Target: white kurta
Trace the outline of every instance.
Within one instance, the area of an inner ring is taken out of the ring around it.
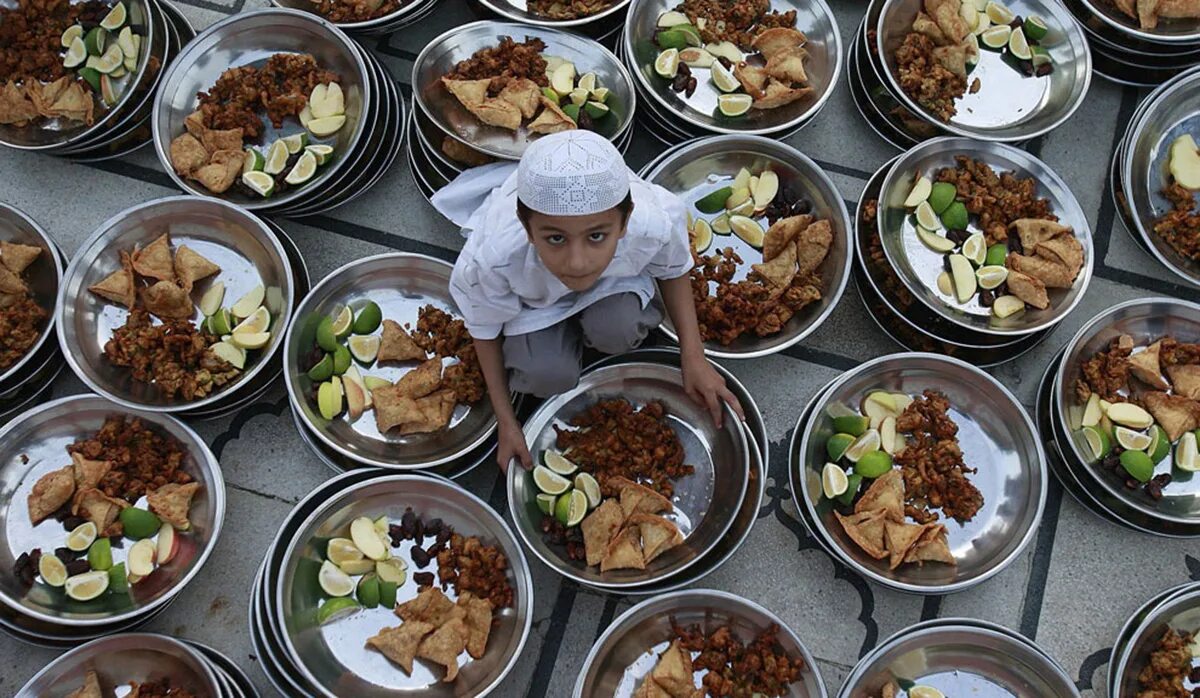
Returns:
[[[581,293],[570,290],[543,265],[516,213],[516,165],[503,163],[469,170],[433,197],[436,208],[462,228],[467,240],[452,273],[450,291],[473,337],[484,339],[525,334],[544,329],[572,317],[602,298],[623,293],[636,293],[646,308],[656,293],[655,280],[678,278],[692,267],[684,204],[678,197],[658,186],[649,184],[630,172],[630,182],[634,208],[625,237],[618,243],[614,258],[593,287]]]

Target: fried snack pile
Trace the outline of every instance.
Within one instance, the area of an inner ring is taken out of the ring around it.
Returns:
[[[22,358],[37,341],[48,315],[47,311],[35,302],[26,283],[20,275],[41,255],[42,248],[0,240],[0,370],[6,369]]]
[[[862,550],[875,559],[888,559],[889,568],[893,570],[906,563],[923,563],[929,561],[955,565],[956,560],[948,547],[946,526],[935,522],[914,524],[905,522],[906,496],[904,477],[900,470],[892,470],[875,480],[854,506],[854,515],[845,516],[835,511],[835,516],[847,534]]]
[[[802,659],[790,656],[778,641],[779,627],[773,624],[757,635],[749,645],[745,645],[726,624],[705,632],[697,625],[686,628],[680,627],[672,619],[672,629],[675,639],[658,664],[666,664],[661,671],[657,667],[642,685],[655,684],[664,691],[670,686],[678,690],[665,695],[719,698],[747,698],[751,696],[780,697],[788,694],[788,685],[798,680],[804,667]],[[687,686],[678,680],[689,665],[695,671],[708,670],[702,681],[702,689],[688,694],[681,690]],[[660,698],[664,693],[654,693],[653,686],[644,693],[634,695],[649,698]]]
[[[727,345],[750,331],[760,338],[778,334],[797,312],[822,297],[819,267],[827,256],[834,237],[829,220],[815,220],[809,214],[780,219],[770,227],[763,240],[763,263],[751,265],[752,270],[747,279],[736,282],[731,281],[742,259],[729,247],[717,255],[695,256],[696,265],[690,275],[701,337]],[[716,286],[715,293],[710,291],[710,283]]]
[[[1194,694],[1184,687],[1184,681],[1192,672],[1192,653],[1189,645],[1193,642],[1193,635],[1168,627],[1151,653],[1146,664],[1137,675],[1138,687],[1136,698],[1190,698]]]
[[[911,31],[896,50],[895,57],[901,89],[915,101],[947,124],[957,112],[955,101],[967,92],[967,64],[978,49],[968,40],[971,30],[960,13],[961,0],[925,0],[923,8],[914,20]]]
[[[645,569],[648,564],[667,551],[683,542],[684,536],[674,524],[657,514],[674,511],[671,501],[651,489],[620,477],[608,479],[608,486],[619,489],[619,496],[607,498],[582,521],[581,528],[585,547],[586,561],[589,566],[599,565],[601,573],[616,569]]]
[[[692,25],[698,27],[704,43],[731,42],[744,51],[752,51],[754,39],[763,32],[775,28],[795,28],[797,16],[795,9],[782,13],[770,10],[770,0],[685,0],[674,8],[688,17]]]
[[[523,43],[517,43],[510,37],[501,37],[499,46],[478,50],[472,57],[460,62],[441,79],[443,86],[473,115],[483,123],[513,131],[518,130],[524,121],[532,119],[528,127],[532,133],[549,134],[576,128],[576,122],[563,111],[556,100],[548,99],[541,90],[550,84],[546,75],[547,63],[542,54],[547,45],[540,39],[530,38]]]
[[[753,98],[753,108],[763,110],[778,108],[811,96],[816,90],[807,86],[808,78],[804,65],[808,54],[804,47],[808,41],[803,33],[793,28],[777,27],[761,31],[751,42],[751,49],[762,55],[765,65],[743,61],[732,67],[733,74],[747,94]]]
[[[347,23],[362,22],[388,15],[409,4],[407,0],[313,0],[316,12],[330,21],[336,23]]]
[[[897,420],[897,431],[910,435],[908,445],[894,457],[903,474],[907,503],[904,513],[922,523],[934,522],[937,517],[929,509],[940,508],[943,514],[960,522],[969,522],[983,505],[983,496],[965,475],[977,471],[965,465],[957,437],[958,428],[948,414],[949,402],[943,394],[932,390],[927,390],[907,407]]]
[[[84,88],[84,83],[72,76],[64,75],[53,82],[44,84],[33,80],[26,80],[21,86],[11,81],[0,88],[0,123],[20,127],[28,125],[38,118],[54,119],[59,118],[81,122],[90,127],[94,122],[95,101],[92,94]]]
[[[578,19],[596,14],[612,6],[614,0],[528,0],[527,7],[529,12],[549,19],[562,20]]]
[[[1200,216],[1196,212],[1196,205],[1192,192],[1177,183],[1174,182],[1163,191],[1164,196],[1172,203],[1172,209],[1155,221],[1153,228],[1156,233],[1183,257],[1194,260],[1200,260]]]
[[[169,679],[164,678],[158,680],[138,683],[133,681],[128,684],[131,690],[126,694],[127,698],[196,698],[195,694],[185,689],[172,685]],[[95,671],[89,670],[81,687],[66,696],[69,698],[103,698],[109,694],[104,692],[101,687],[98,675]]]
[[[1151,30],[1157,28],[1160,19],[1193,19],[1200,18],[1200,1],[1194,0],[1136,0],[1111,0],[1113,6],[1136,21],[1141,28]]]

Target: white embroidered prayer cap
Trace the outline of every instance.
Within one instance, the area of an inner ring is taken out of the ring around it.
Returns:
[[[534,211],[547,215],[578,216],[595,214],[614,208],[628,196],[630,190],[629,171],[621,154],[610,141],[591,131],[576,129],[542,137],[528,148],[519,163],[517,193],[521,202]]]

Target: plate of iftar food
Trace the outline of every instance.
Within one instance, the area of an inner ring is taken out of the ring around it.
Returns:
[[[1152,601],[1152,606],[1141,620],[1133,619],[1129,636],[1120,638],[1125,643],[1115,648],[1110,667],[1110,687],[1114,695],[1154,698],[1158,696],[1190,696],[1200,685],[1200,585],[1193,583],[1171,592],[1165,598]]]
[[[1090,281],[1093,262],[1090,228],[1081,208],[1064,182],[1043,162],[1011,146],[954,138],[938,138],[921,144],[899,158],[883,182],[878,209],[877,224],[885,254],[910,292],[939,316],[966,329],[989,335],[1023,335],[1054,325],[1076,306]]]
[[[373,113],[374,106],[365,63],[348,38],[333,26],[310,14],[288,9],[269,9],[241,14],[211,26],[189,43],[171,65],[156,98],[153,126],[159,159],[177,184],[187,192],[226,199],[250,209],[281,206],[315,196],[358,148],[365,128],[359,115]]]
[[[623,43],[640,82],[665,111],[692,126],[719,133],[767,133],[798,129],[824,105],[836,82],[841,68],[841,44],[836,20],[824,2],[800,3],[789,0],[740,0],[731,3],[708,0],[636,0],[630,6]]]
[[[38,352],[48,336],[52,337],[53,310],[63,273],[57,246],[41,227],[17,209],[0,204],[0,325],[0,385],[19,374],[27,365],[27,360]]]
[[[1192,285],[1200,286],[1200,216],[1196,211],[1195,193],[1200,187],[1200,158],[1194,138],[1199,135],[1197,113],[1191,97],[1197,88],[1199,78],[1193,73],[1176,81],[1159,92],[1143,106],[1130,126],[1125,147],[1119,152],[1121,191],[1128,205],[1131,220],[1127,221],[1151,254],[1167,267],[1178,279]]]
[[[332,696],[359,689],[375,695],[484,695],[501,682],[519,656],[531,623],[532,583],[519,546],[502,519],[483,502],[447,480],[414,475],[396,475],[348,487],[310,515],[291,540],[276,590],[286,650],[310,682]]]
[[[130,96],[147,85],[150,77],[158,71],[165,44],[165,24],[151,16],[152,9],[141,0],[46,3],[29,0],[0,8],[0,42],[6,46],[6,56],[0,67],[0,140],[15,147],[36,149],[58,146],[80,139],[115,121],[123,113]]]
[[[1172,299],[1151,299],[1121,303],[1089,321],[1067,345],[1055,382],[1055,403],[1066,433],[1062,435],[1064,453],[1074,453],[1098,487],[1150,517],[1194,525],[1200,513],[1195,502],[1200,486],[1192,475],[1200,469],[1196,446],[1200,424],[1200,305]]]
[[[628,363],[597,368],[585,374],[576,388],[548,401],[524,424],[527,442],[537,464],[532,471],[510,466],[508,476],[509,507],[522,538],[538,557],[563,575],[600,588],[624,588],[668,578],[695,563],[727,533],[747,487],[748,453],[745,432],[728,406],[720,429],[709,414],[686,397],[678,368],[660,364]]]
[[[533,25],[586,28],[590,30],[600,21],[610,17],[615,20],[624,19],[618,14],[630,4],[630,0],[481,0],[481,4],[499,14],[513,20]],[[594,36],[599,32],[589,31]]]
[[[810,159],[783,143],[757,136],[719,136],[701,140],[677,149],[645,175],[646,179],[680,196],[687,203],[695,265],[690,274],[701,334],[708,355],[723,358],[750,358],[780,351],[803,339],[822,324],[840,298],[849,276],[849,219],[843,201],[827,175]],[[661,327],[675,339],[674,325],[666,319]]]
[[[1173,44],[1193,44],[1200,40],[1200,6],[1190,0],[1146,0],[1142,2],[1131,2],[1127,0],[1081,0],[1090,12],[1123,34],[1146,41]]]
[[[837,379],[815,404],[806,423],[798,424],[791,455],[797,478],[796,502],[829,550],[845,564],[887,586],[919,593],[944,593],[980,583],[1009,565],[1031,539],[1041,516],[1046,494],[1045,458],[1033,424],[1015,398],[989,375],[959,360],[928,354],[896,354],[871,361]]]
[[[37,698],[50,695],[72,698],[101,698],[118,695],[146,698],[217,698],[223,694],[220,681],[212,665],[201,653],[186,642],[162,635],[147,633],[126,633],[101,638],[75,648],[54,659],[14,694],[23,698]]]
[[[1061,3],[1038,0],[1016,0],[1007,4],[997,0],[888,0],[883,6],[875,28],[875,44],[890,91],[918,115],[949,133],[992,141],[1021,142],[1050,131],[1068,119],[1083,101],[1091,80],[1091,56],[1083,31]]]
[[[816,662],[794,632],[776,615],[749,600],[724,592],[700,589],[663,594],[636,605],[617,618],[597,640],[585,660],[572,694],[576,698],[611,694],[618,698],[730,698],[743,695],[767,698],[823,698],[826,694]]]
[[[430,42],[413,63],[414,98],[420,110],[441,130],[484,154],[501,159],[518,160],[528,143],[543,135],[579,128],[589,129],[614,141],[630,127],[636,100],[630,76],[615,55],[591,39],[548,28],[484,21],[455,28]]]
[[[168,412],[195,409],[222,399],[264,369],[283,343],[283,331],[293,308],[293,275],[283,247],[269,227],[240,208],[217,200],[176,197],[147,202],[121,213],[103,224],[82,246],[66,272],[56,311],[59,339],[69,364],[89,387],[119,403],[134,407],[152,406]]]
[[[4,429],[4,462],[11,502],[3,527],[10,566],[3,571],[0,600],[18,612],[44,622],[80,626],[109,625],[146,614],[172,600],[203,566],[219,535],[224,511],[224,485],[216,460],[196,434],[173,418],[124,409],[97,396],[78,396],[58,399],[32,410]]]
[[[412,254],[387,254],[356,261],[328,275],[300,304],[284,350],[288,389],[293,405],[310,430],[326,445],[355,461],[388,468],[426,468],[450,462],[481,445],[495,430],[495,421],[472,342],[449,294],[450,264],[437,259]]]

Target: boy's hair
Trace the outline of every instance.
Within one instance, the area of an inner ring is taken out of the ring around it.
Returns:
[[[632,212],[633,206],[632,191],[615,207],[620,212],[623,224],[627,223]],[[524,227],[528,230],[530,217],[536,212],[518,198],[517,201],[517,214],[520,221]]]

